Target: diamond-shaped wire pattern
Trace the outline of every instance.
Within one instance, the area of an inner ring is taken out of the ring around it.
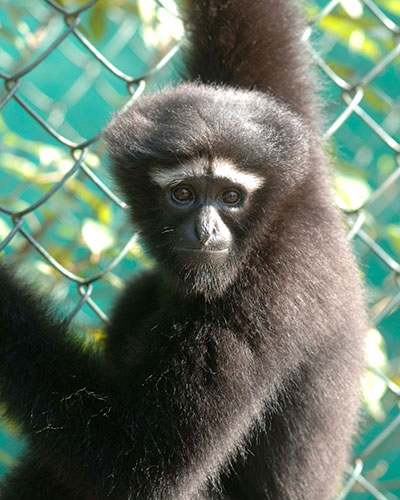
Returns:
[[[126,207],[115,191],[103,167],[104,147],[99,136],[113,109],[117,108],[128,98],[135,100],[156,83],[173,79],[171,60],[178,52],[183,39],[169,35],[158,43],[146,44],[143,40],[173,19],[169,2],[154,2],[154,19],[137,9],[136,3],[123,0],[101,7],[102,1],[74,2],[8,0],[1,24],[5,31],[0,44],[0,79],[3,83],[0,98],[3,119],[0,124],[5,146],[0,153],[0,250],[24,264],[26,270],[40,275],[48,289],[65,301],[68,317],[85,326],[96,336],[101,334],[90,326],[96,316],[107,323],[107,308],[121,286],[127,270],[148,262],[123,214]],[[323,104],[326,111],[325,135],[329,150],[335,151],[333,163],[337,165],[334,181],[338,191],[338,202],[343,210],[349,227],[348,237],[353,243],[366,279],[374,339],[367,382],[365,416],[359,441],[355,446],[352,463],[336,500],[369,498],[392,500],[400,496],[400,362],[400,340],[397,329],[400,324],[400,141],[400,17],[400,8],[395,0],[319,0],[318,5],[307,3],[310,21],[304,37],[311,40],[311,52],[319,68],[324,89]],[[96,33],[101,26],[104,34]]]

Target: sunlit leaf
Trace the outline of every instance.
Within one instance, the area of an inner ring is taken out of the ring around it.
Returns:
[[[388,103],[383,100],[380,96],[369,88],[367,87],[368,88],[364,88],[364,94],[363,99],[372,107],[382,112],[387,113],[390,111],[391,107]]]
[[[347,46],[349,47],[352,35],[356,32],[357,38],[353,39],[353,44],[352,48],[353,50],[361,53],[370,59],[377,59],[381,54],[381,50],[378,44],[375,40],[368,36],[367,29],[373,27],[372,22],[362,19],[357,19],[357,20],[335,14],[331,14],[324,17],[319,23],[322,29],[333,35]],[[360,40],[360,35],[362,36],[362,40]],[[357,43],[354,42],[357,39]]]
[[[161,26],[166,33],[165,38],[167,35],[171,36],[177,40],[179,40],[183,37],[184,33],[184,26],[182,21],[171,13],[170,11],[163,8],[158,10],[158,19],[160,20]]]
[[[145,267],[149,268],[153,266],[153,262],[152,261],[147,255],[141,244],[139,242],[135,242],[131,247],[129,253],[139,262]]]
[[[164,2],[165,8],[161,7],[153,0],[138,0],[138,12],[142,22],[142,36],[146,44],[156,46],[165,46],[173,38],[177,40],[181,39],[184,33],[184,29],[182,21],[172,13],[177,12],[175,2],[168,0]]]
[[[48,276],[53,276],[55,272],[55,268],[52,266],[42,261],[36,261],[35,264],[35,268],[39,270],[42,273]]]
[[[38,167],[32,162],[26,159],[11,153],[6,152],[0,155],[0,163],[2,167],[16,174],[20,177],[32,180],[34,181],[35,176],[38,171]]]
[[[363,14],[363,5],[360,0],[341,0],[341,4],[343,8],[349,16],[355,19],[356,19],[360,18]]]
[[[153,0],[138,0],[137,5],[138,3],[138,10],[140,17],[145,23],[152,23],[155,17],[156,2]]]
[[[376,420],[380,421],[384,420],[385,416],[381,401],[387,389],[385,382],[379,377],[369,370],[364,375],[362,379],[362,389],[364,402],[369,412]],[[383,373],[387,372],[388,363],[384,339],[378,330],[371,328],[367,335],[365,345],[366,361],[368,365],[373,367]]]
[[[73,192],[81,201],[87,203],[95,212],[98,217],[105,223],[109,222],[111,217],[110,208],[106,206],[104,202],[97,194],[91,190],[82,182],[78,179],[74,178],[64,186],[64,189],[69,192]]]
[[[399,0],[379,0],[379,2],[378,3],[382,5],[386,10],[396,15],[400,15],[400,4]]]
[[[12,229],[10,225],[2,218],[0,218],[0,242],[2,241],[8,236]]]
[[[379,170],[379,173],[386,177],[392,172],[393,172],[397,165],[396,161],[393,155],[388,154],[384,154],[379,157],[377,162],[377,166]]]
[[[394,224],[390,224],[386,226],[386,230],[388,235],[389,240],[391,244],[398,254],[400,254],[400,224],[396,225]]]
[[[97,7],[101,4],[95,4],[95,6],[90,10],[89,25],[92,34],[97,41],[105,34],[106,30],[106,20],[105,13],[104,9]]]
[[[61,159],[65,159],[65,152],[60,148],[48,145],[41,145],[38,152],[39,159],[41,166],[47,166],[52,163],[59,161]]]
[[[372,189],[364,179],[359,177],[349,175],[336,171],[334,175],[334,180],[335,200],[340,208],[350,210],[355,210],[361,207],[372,193]]]
[[[85,163],[92,168],[96,168],[99,167],[100,163],[100,159],[99,156],[91,152],[89,152],[86,157],[85,159]]]
[[[92,219],[85,219],[82,228],[82,235],[85,242],[93,254],[97,256],[101,254],[105,250],[111,247],[115,242],[115,237],[112,230],[108,227],[107,227]]]
[[[112,218],[112,212],[110,206],[104,203],[100,203],[96,208],[97,215],[101,223],[106,224],[106,225],[110,223]]]

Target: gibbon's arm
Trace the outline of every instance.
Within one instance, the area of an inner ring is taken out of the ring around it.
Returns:
[[[294,0],[188,0],[186,12],[190,46],[185,55],[185,65],[190,79],[199,79],[205,83],[216,82],[236,87],[259,90],[271,94],[287,103],[291,109],[300,115],[311,120],[311,125],[317,120],[314,103],[314,84],[311,67],[311,56],[301,38],[305,29],[303,17],[299,7],[300,1]]]
[[[63,323],[52,318],[41,298],[30,292],[0,263],[0,391],[11,416],[17,419],[41,459],[41,465],[63,470],[62,479],[74,485],[80,477],[79,486],[88,498],[109,499],[133,498],[137,499],[192,498],[242,444],[242,440],[263,410],[264,394],[268,395],[278,383],[276,373],[254,354],[248,346],[232,332],[218,328],[218,343],[204,332],[184,331],[179,339],[167,339],[159,354],[150,351],[148,363],[154,366],[152,375],[143,383],[137,383],[134,376],[125,380],[114,380],[100,360],[93,358],[68,337],[68,331]],[[203,360],[208,356],[212,366]]]
[[[93,405],[93,414],[100,403],[104,406],[105,392],[111,390],[111,379],[108,375],[99,356],[83,350],[81,343],[71,335],[65,322],[55,316],[46,298],[30,290],[29,286],[20,280],[10,268],[0,261],[0,377],[1,399],[7,403],[8,414],[22,424],[24,433],[35,434],[64,429],[68,434],[68,406],[76,403],[74,396],[88,400],[88,406]]]

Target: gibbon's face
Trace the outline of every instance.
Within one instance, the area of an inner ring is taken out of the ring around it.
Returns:
[[[221,293],[235,277],[238,261],[245,252],[246,244],[246,226],[255,193],[262,187],[264,179],[253,173],[242,171],[230,161],[221,158],[211,159],[200,157],[168,169],[155,167],[150,170],[150,178],[160,191],[159,202],[160,206],[159,219],[163,221],[162,236],[158,241],[160,252],[154,246],[154,242],[150,238],[149,244],[167,268],[173,270],[173,275],[184,288],[186,292],[202,293],[215,295]]]
[[[242,172],[229,161],[220,159],[210,160],[200,158],[168,170],[162,169],[155,169],[150,172],[150,176],[153,182],[158,185],[162,192],[162,209],[167,224],[175,234],[175,251],[180,257],[181,261],[195,266],[199,264],[211,262],[224,262],[230,255],[234,242],[234,235],[232,231],[235,221],[240,219],[248,207],[252,193],[261,187],[263,183],[263,179],[251,173]]]
[[[284,204],[291,200],[291,194],[312,165],[308,158],[307,134],[300,120],[274,99],[258,93],[189,83],[148,96],[126,108],[116,115],[106,131],[106,137],[112,162],[112,172],[130,208],[133,221],[140,231],[142,238],[173,287],[185,294],[202,294],[208,298],[222,295],[229,285],[236,279],[250,257],[250,252],[265,251],[265,235],[270,231]]]

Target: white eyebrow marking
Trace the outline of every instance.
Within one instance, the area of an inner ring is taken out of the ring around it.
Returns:
[[[151,171],[150,174],[151,179],[162,188],[164,188],[178,183],[187,178],[198,178],[207,175],[207,162],[203,159],[199,159],[189,163],[183,164],[173,168],[156,168]]]
[[[226,160],[222,159],[216,159],[213,163],[212,168],[213,176],[217,178],[225,178],[230,180],[234,184],[238,184],[243,186],[249,191],[253,191],[261,187],[264,182],[264,179],[252,173],[241,170],[236,166],[230,162]]]
[[[249,191],[253,191],[261,187],[265,180],[252,173],[242,171],[231,162],[223,159],[215,159],[210,168],[207,160],[203,159],[198,160],[172,168],[155,168],[150,173],[151,180],[163,188],[165,188],[181,182],[188,178],[199,178],[212,175],[215,178],[221,178],[226,179],[234,184],[241,185]]]

